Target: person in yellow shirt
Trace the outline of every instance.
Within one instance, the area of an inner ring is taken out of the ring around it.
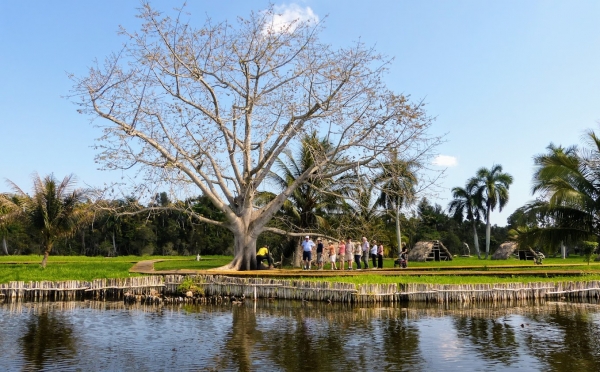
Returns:
[[[273,268],[273,259],[269,251],[268,246],[264,246],[258,250],[256,255],[257,263],[259,267],[263,260],[267,260],[269,267],[269,268]]]

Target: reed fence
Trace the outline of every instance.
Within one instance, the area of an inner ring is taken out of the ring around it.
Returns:
[[[54,301],[63,300],[76,300],[84,298],[97,298],[102,299],[106,298],[117,299],[122,299],[127,294],[145,294],[150,291],[161,292],[164,287],[164,279],[160,276],[149,276],[147,277],[139,277],[120,279],[98,279],[90,282],[86,281],[75,281],[77,280],[55,282],[49,281],[33,282],[15,281],[4,284],[0,284],[0,296],[9,299],[20,299],[38,301],[50,300]]]
[[[41,301],[48,300],[73,300],[86,298],[103,299],[121,299],[131,302],[157,303],[162,301],[161,296],[181,296],[180,299],[193,298],[280,299],[360,304],[396,303],[400,302],[449,304],[454,303],[482,303],[513,302],[544,299],[548,300],[561,299],[587,300],[600,298],[600,281],[544,283],[526,283],[447,285],[425,284],[371,284],[357,285],[350,283],[340,283],[285,279],[255,278],[241,278],[218,275],[158,275],[121,279],[100,279],[89,282],[83,281],[43,282],[26,282],[18,281],[0,285],[0,298]],[[181,286],[185,281],[193,286],[194,292],[182,293]]]

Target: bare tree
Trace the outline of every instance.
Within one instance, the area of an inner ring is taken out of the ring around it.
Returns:
[[[378,166],[392,148],[407,162],[424,155],[439,141],[426,132],[432,123],[421,103],[411,103],[408,97],[391,92],[383,82],[390,60],[359,42],[347,48],[336,49],[319,41],[322,26],[319,22],[299,20],[289,23],[275,23],[273,8],[239,19],[235,25],[226,22],[215,24],[209,19],[200,29],[183,19],[188,16],[181,11],[173,17],[165,16],[144,3],[139,14],[144,23],[139,32],[120,31],[128,41],[121,50],[89,70],[89,75],[83,78],[73,77],[75,94],[82,113],[101,119],[96,124],[103,129],[97,160],[109,169],[137,168],[145,186],[167,183],[180,192],[186,187],[197,195],[199,191],[226,215],[226,221],[216,221],[198,214],[192,214],[197,221],[223,226],[234,233],[234,259],[226,268],[241,270],[256,269],[255,247],[257,238],[263,231],[286,232],[266,225],[295,189],[317,177],[330,178]],[[329,149],[314,149],[315,162],[267,204],[257,206],[254,199],[258,193],[268,189],[267,177],[276,161],[286,148],[299,146],[301,139],[315,131],[333,145]]]

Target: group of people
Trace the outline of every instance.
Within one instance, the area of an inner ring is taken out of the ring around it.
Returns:
[[[311,239],[310,236],[306,236],[302,243],[303,253],[303,270],[311,270],[313,250],[316,254],[316,262],[318,270],[322,270],[324,265],[324,253],[328,254],[332,270],[343,270],[347,262],[347,270],[353,270],[355,265],[356,270],[369,269],[369,258],[372,262],[372,268],[383,268],[383,256],[384,248],[382,244],[378,244],[376,240],[369,242],[367,238],[362,236],[362,242],[353,242],[351,238],[347,238],[345,242],[342,238],[336,245],[334,241],[327,241],[327,248],[323,243],[322,239],[318,237],[316,245]]]
[[[348,270],[353,270],[356,266],[356,270],[369,269],[369,258],[371,261],[373,270],[377,268],[383,269],[383,260],[384,248],[383,244],[378,244],[376,240],[372,240],[370,244],[366,237],[362,237],[361,242],[353,242],[351,238],[343,239],[336,243],[328,240],[326,248],[322,239],[318,237],[316,245],[309,236],[305,236],[301,244],[303,250],[302,263],[304,270],[310,270],[312,265],[313,258],[313,254],[316,254],[316,261],[317,269],[323,270],[325,258],[326,253],[331,266],[331,270],[344,270],[346,266]],[[257,251],[256,258],[259,264],[266,259],[269,268],[273,268],[273,259],[266,245]],[[401,268],[406,268],[408,259],[406,248],[404,246],[401,253],[397,261]]]

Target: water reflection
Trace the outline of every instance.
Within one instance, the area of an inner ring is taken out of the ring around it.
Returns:
[[[54,312],[42,311],[39,314],[31,315],[25,320],[24,334],[18,339],[26,364],[35,369],[41,369],[46,365],[56,365],[61,364],[66,360],[73,359],[76,354],[76,347],[77,341],[73,334],[72,326],[63,314],[58,314]]]
[[[87,301],[54,303],[11,303],[0,305],[0,370],[163,371],[167,370],[296,371],[392,371],[478,370],[589,371],[600,370],[600,306],[595,304],[531,303],[504,305],[464,305],[364,307],[283,301],[248,303],[241,305],[159,307],[106,302]]]
[[[554,304],[554,308],[550,305],[550,309],[546,312],[535,314],[527,317],[529,324],[525,325],[532,330],[525,339],[525,343],[535,354],[541,364],[545,364],[550,369],[557,371],[600,371],[600,326],[599,322],[600,318],[596,307],[591,308],[584,304],[570,307],[566,312],[563,305]]]
[[[453,324],[458,338],[470,343],[471,347],[484,358],[493,361],[497,361],[506,366],[516,365],[519,360],[519,344],[517,341],[514,327],[509,323],[504,320],[470,317],[457,317],[453,319]]]

